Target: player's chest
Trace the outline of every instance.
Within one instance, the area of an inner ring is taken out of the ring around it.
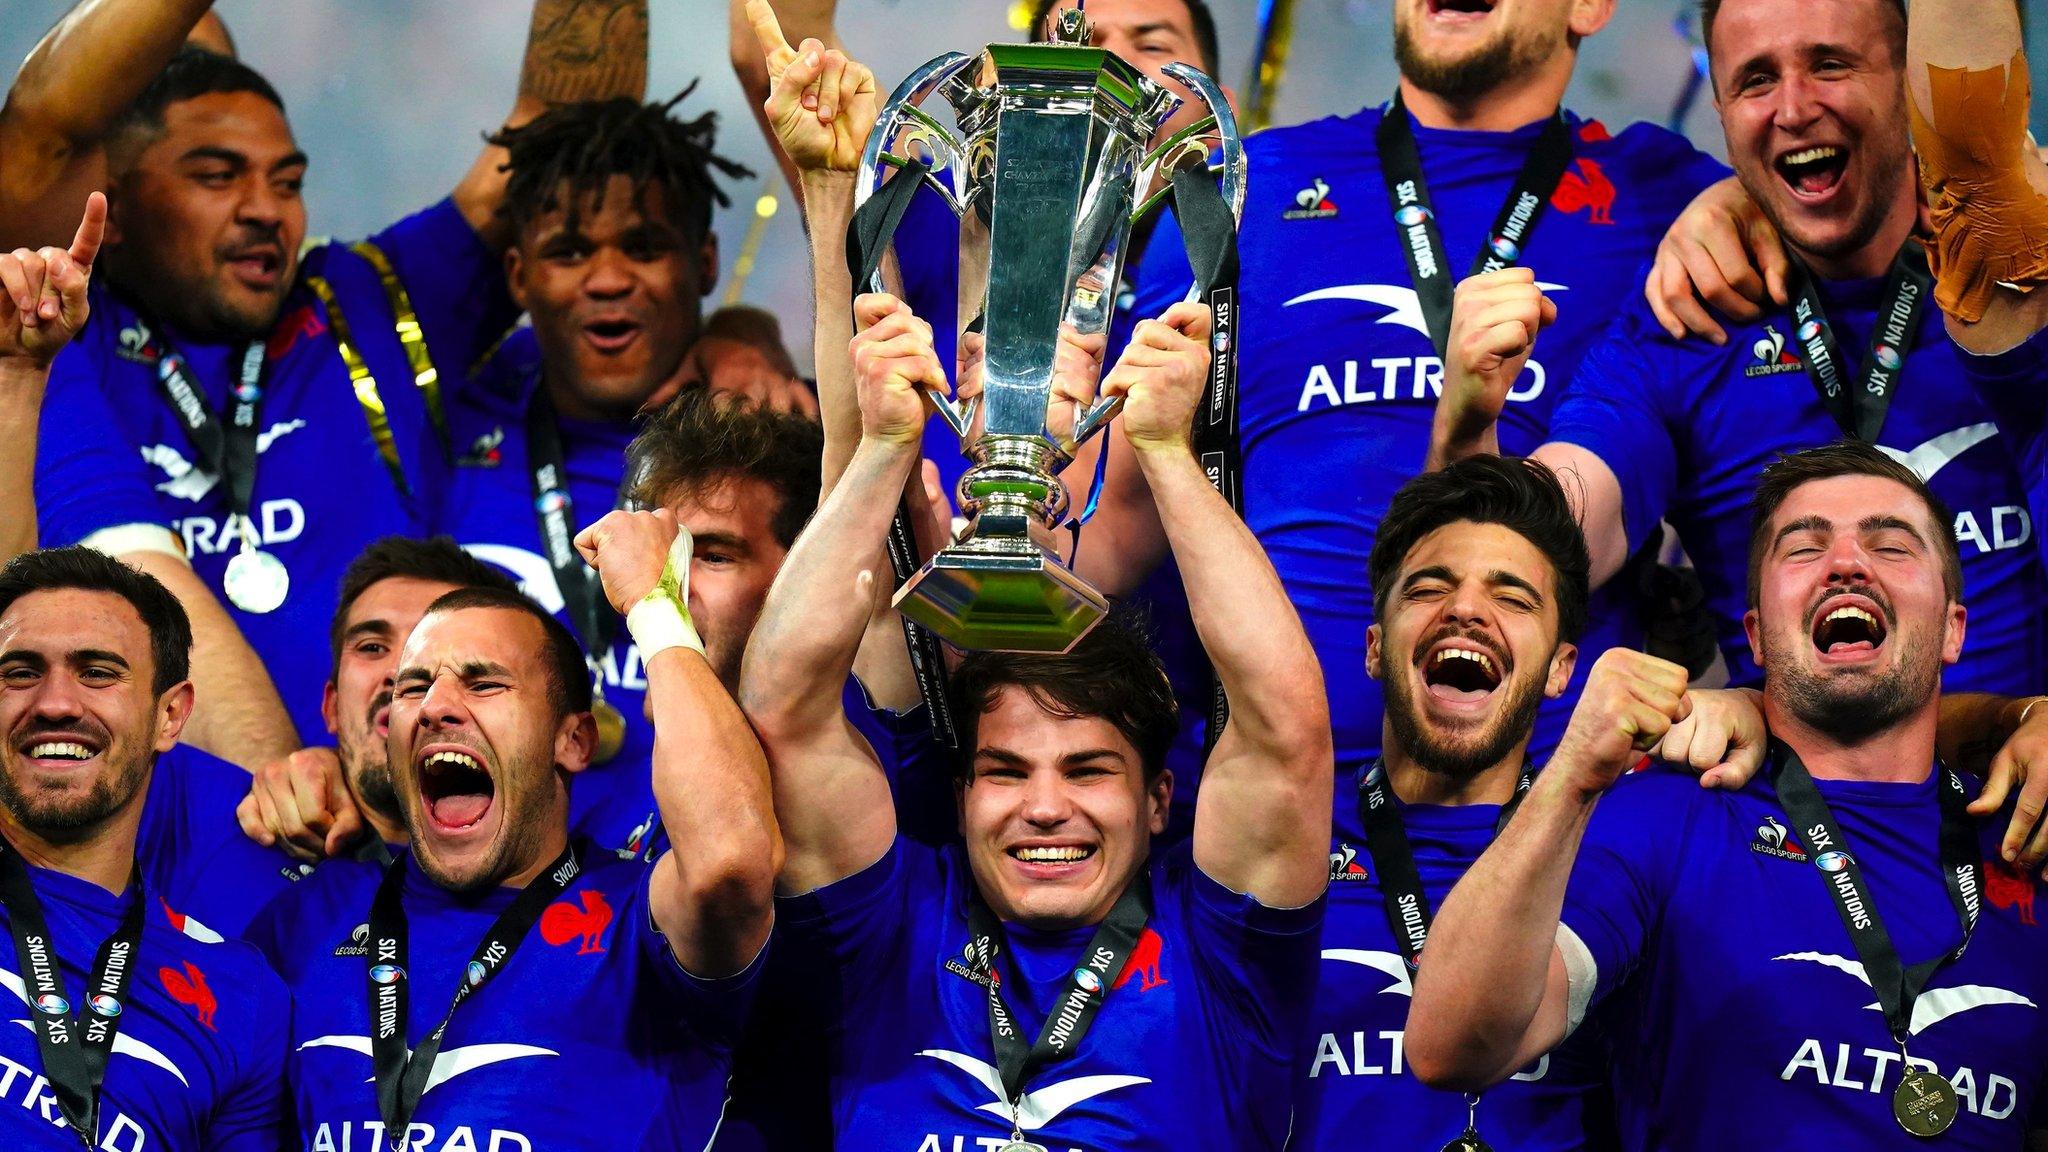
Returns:
[[[111,1148],[193,1147],[202,1145],[206,1123],[225,1093],[215,1030],[228,1022],[215,1018],[210,994],[187,996],[197,1004],[181,1005],[146,989],[132,993],[122,1013],[109,1056],[100,1107],[100,1146]],[[11,994],[0,1023],[0,1146],[36,1148],[78,1148],[80,1140],[65,1124],[24,1003]],[[79,974],[67,972],[67,993],[76,1001],[85,983]],[[0,972],[0,981],[12,991],[21,986],[12,972]],[[156,966],[146,966],[138,982],[157,982]]]

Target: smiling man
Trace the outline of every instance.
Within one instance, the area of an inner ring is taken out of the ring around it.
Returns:
[[[307,1147],[377,1147],[399,1131],[409,1146],[559,1148],[636,1146],[661,1114],[681,1146],[704,1147],[722,1112],[731,1045],[751,999],[770,925],[773,877],[780,857],[762,751],[706,661],[686,609],[690,545],[669,513],[613,513],[577,539],[579,550],[598,570],[611,606],[633,610],[632,630],[649,657],[649,698],[658,734],[653,783],[667,823],[691,848],[648,863],[596,851],[568,830],[569,777],[587,768],[596,739],[585,661],[573,637],[550,615],[514,591],[462,588],[435,599],[404,645],[388,715],[390,771],[410,850],[384,869],[322,869],[272,907],[252,930],[296,997],[290,1077],[300,1140]]]
[[[192,931],[165,906],[138,858],[138,831],[158,756],[176,743],[193,704],[189,624],[176,599],[155,580],[92,550],[67,548],[27,553],[0,569],[0,905],[12,944],[0,957],[9,1024],[0,1030],[0,1143],[19,1149],[140,1148],[274,1149],[283,1101],[281,1071],[289,1004],[275,977],[250,947]]]
[[[1240,1150],[1281,1148],[1289,1130],[1288,1079],[1305,1024],[1324,889],[1331,763],[1321,679],[1307,641],[1256,542],[1209,483],[1186,440],[1206,374],[1207,310],[1190,304],[1142,325],[1102,390],[1127,397],[1123,418],[1152,479],[1203,642],[1232,694],[1233,718],[1209,759],[1191,843],[1154,855],[1174,786],[1163,759],[1180,721],[1162,668],[1126,619],[1111,618],[1062,657],[973,652],[951,677],[963,738],[956,787],[962,845],[930,849],[900,838],[888,777],[840,716],[837,694],[868,628],[889,520],[918,458],[928,387],[944,387],[928,328],[908,322],[893,299],[861,299],[865,328],[852,349],[863,435],[848,467],[783,566],[746,656],[741,695],[769,753],[789,856],[778,883],[789,952],[814,967],[837,1140],[847,1146],[899,1149],[985,1145]]]
[[[1745,629],[1763,676],[1764,710],[1773,741],[1769,766],[1739,791],[1702,790],[1684,777],[1652,771],[1622,778],[1687,710],[1682,670],[1647,667],[1611,652],[1594,671],[1566,737],[1505,830],[1442,904],[1423,956],[1407,1031],[1407,1057],[1425,1083],[1474,1091],[1495,1083],[1566,1039],[1594,1007],[1616,1047],[1612,1067],[1623,1148],[1717,1150],[1754,1144],[1761,1123],[1777,1144],[1907,1149],[1940,1132],[1953,1148],[2016,1148],[2033,1139],[2048,1048],[2048,942],[2031,923],[2036,881],[1998,864],[1996,830],[1965,812],[1970,785],[1934,757],[1941,670],[1961,657],[1964,640],[1963,573],[1945,507],[1913,473],[1870,445],[1844,443],[1790,455],[1765,471],[1754,502]]]
[[[1697,566],[1734,684],[1753,685],[1760,675],[1744,638],[1746,504],[1764,466],[1776,455],[1848,436],[1876,446],[1926,480],[1949,508],[1976,609],[1970,654],[1944,677],[1945,688],[2023,695],[2036,691],[2048,640],[2036,607],[2047,593],[2012,433],[1971,390],[1962,353],[1943,330],[1923,249],[1912,235],[1917,212],[1903,70],[1906,24],[1897,0],[1813,0],[1792,21],[1778,0],[1721,0],[1702,9],[1714,88],[1731,158],[1744,188],[1778,230],[1795,259],[1792,306],[1730,329],[1725,345],[1668,337],[1643,300],[1633,299],[1600,346],[1587,356],[1535,456],[1576,482],[1597,586],[1669,519]],[[1458,303],[1470,321],[1457,330],[1437,430],[1450,456],[1487,447],[1537,327],[1538,286],[1510,272],[1461,285]],[[1560,323],[1581,305],[1572,295],[1553,294]]]

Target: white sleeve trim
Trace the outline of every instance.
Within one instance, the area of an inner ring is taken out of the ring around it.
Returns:
[[[173,556],[189,565],[189,560],[178,537],[169,529],[159,524],[145,523],[133,523],[101,529],[87,536],[80,543],[84,546],[115,557],[138,552],[152,552]]]
[[[1576,1031],[1588,1009],[1598,981],[1597,964],[1590,950],[1580,937],[1566,924],[1559,923],[1554,941],[1564,963],[1568,981],[1567,1012],[1567,1036]]]

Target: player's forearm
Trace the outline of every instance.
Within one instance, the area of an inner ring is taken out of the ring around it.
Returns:
[[[1993,757],[2018,728],[2027,708],[2037,701],[2048,701],[2048,697],[2011,697],[1985,693],[1942,693],[1939,699],[1937,738],[1938,753],[1944,763],[1965,772],[1982,775]]]
[[[757,737],[702,655],[685,647],[659,651],[647,667],[649,701],[655,733],[652,764],[654,794],[671,841],[687,849],[672,854],[653,904],[658,923],[689,971],[705,976],[727,975],[742,969],[766,940],[772,918],[774,882],[782,864],[783,846],[775,823],[768,765]]]
[[[0,121],[26,120],[73,147],[96,142],[112,126],[120,114],[162,70],[209,8],[212,0],[82,0],[39,41],[24,62],[7,99]],[[16,157],[1,157],[10,169]]]
[[[1509,825],[1452,890],[1435,917],[1415,981],[1405,1040],[1407,1057],[1418,1078],[1436,1087],[1476,1090],[1508,1077],[1522,1064],[1564,1039],[1563,1012],[1554,999],[1552,967],[1566,884],[1595,800],[1568,787],[1564,771],[1541,776]]]
[[[1231,702],[1230,726],[1236,737],[1264,750],[1274,763],[1313,766],[1330,741],[1326,697],[1320,665],[1275,570],[1254,535],[1211,484],[1193,454],[1183,449],[1142,449],[1136,454],[1155,499],[1164,535],[1179,568],[1194,626]]]
[[[832,490],[860,440],[861,424],[849,345],[854,336],[852,302],[855,290],[846,262],[846,236],[853,209],[854,178],[851,173],[813,172],[802,177],[801,196],[809,228],[814,309],[814,358],[824,442],[822,470],[824,492]]]
[[[37,546],[37,524],[33,487],[40,409],[47,379],[47,369],[21,358],[0,359],[0,563]]]
[[[1448,410],[1441,402],[1436,409],[1424,470],[1437,471],[1459,460],[1478,455],[1498,455],[1500,451],[1496,423],[1490,420],[1482,422]]]
[[[190,619],[193,637],[191,675],[196,691],[195,709],[183,732],[183,742],[248,769],[286,757],[302,744],[265,667],[211,591],[184,560],[153,551],[127,553],[119,558],[157,578],[177,597]]]
[[[519,82],[518,104],[533,115],[549,106],[624,97],[639,100],[645,97],[648,63],[648,0],[535,0]]]

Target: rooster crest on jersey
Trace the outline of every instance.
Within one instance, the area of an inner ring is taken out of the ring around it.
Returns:
[[[1751,347],[1755,362],[1744,367],[1743,375],[1750,378],[1804,370],[1796,348],[1787,350],[1785,338],[1773,325],[1766,324],[1763,336],[1758,338]]]
[[[1760,854],[1803,863],[1809,858],[1806,850],[1776,817],[1767,815],[1756,829],[1751,846],[1752,850]]]
[[[1282,213],[1282,220],[1320,219],[1337,216],[1338,208],[1329,198],[1330,186],[1321,178],[1317,176],[1310,185],[1296,192],[1293,207]]]

